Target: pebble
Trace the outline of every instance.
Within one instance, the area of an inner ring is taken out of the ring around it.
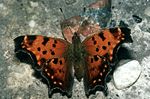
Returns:
[[[136,15],[132,15],[133,18],[136,23],[141,23],[142,22],[142,18]]]
[[[32,29],[34,27],[36,23],[34,22],[36,21],[32,20],[29,22],[29,25]]]
[[[129,87],[135,83],[139,77],[141,73],[141,66],[137,60],[131,60],[127,62],[126,63],[121,65],[120,63],[120,65],[114,72],[113,74],[114,84],[117,89],[123,89]],[[122,63],[124,62],[119,62]]]
[[[147,7],[144,12],[145,15],[150,16],[150,7]]]
[[[38,2],[35,2],[31,1],[30,3],[32,7],[38,7]]]

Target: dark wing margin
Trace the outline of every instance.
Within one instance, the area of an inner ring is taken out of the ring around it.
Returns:
[[[20,36],[14,39],[15,47],[15,51],[14,49],[15,53],[15,56],[22,62],[23,62],[33,65],[38,65],[37,62],[36,57],[33,53],[29,51],[25,48],[22,47],[22,42],[24,41],[24,37],[26,36]],[[32,41],[30,42],[33,42],[34,41],[36,37],[34,36],[30,36]]]

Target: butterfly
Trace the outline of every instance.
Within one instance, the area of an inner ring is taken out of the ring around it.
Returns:
[[[129,28],[125,27],[116,27],[114,28],[107,29],[102,29],[99,33],[93,34],[89,36],[82,41],[81,41],[79,33],[75,32],[72,38],[72,43],[71,43],[66,40],[58,38],[48,37],[40,35],[28,35],[20,36],[14,39],[15,45],[15,53],[17,58],[24,62],[26,62],[32,64],[36,71],[40,72],[43,78],[44,78],[48,81],[49,97],[51,97],[55,92],[59,92],[62,94],[68,96],[66,97],[71,97],[72,95],[72,89],[74,81],[74,76],[79,82],[83,77],[85,94],[88,98],[91,94],[94,94],[97,90],[102,91],[105,95],[107,92],[107,87],[106,83],[109,75],[114,65],[117,61],[117,57],[116,55],[119,48],[122,43],[127,42],[132,42],[131,34],[131,30]]]

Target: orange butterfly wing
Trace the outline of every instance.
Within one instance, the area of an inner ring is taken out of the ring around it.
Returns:
[[[84,78],[85,92],[87,96],[87,97],[92,93],[97,92],[94,90],[101,90],[105,93],[103,94],[107,94],[107,88],[106,83],[107,77],[109,74],[112,68],[111,67],[111,63],[115,63],[116,58],[115,56],[120,45],[121,44],[126,41],[132,42],[132,40],[130,34],[130,30],[127,28],[113,28],[109,29],[105,29],[100,32],[101,33],[95,34],[85,39],[82,44],[84,45],[85,49],[86,50],[88,54],[86,58],[86,65],[87,65],[85,74]]]
[[[48,81],[49,87],[49,97],[50,95],[50,98],[54,91],[59,91],[65,94],[69,97],[71,97],[71,95],[73,80],[72,67],[71,63],[67,62],[67,60],[66,53],[70,44],[67,42],[63,40],[54,38],[41,36],[37,36],[33,35],[34,36],[22,36],[18,37],[14,40],[15,42],[15,48],[16,56],[22,61],[33,64],[35,69],[41,72],[42,76]]]

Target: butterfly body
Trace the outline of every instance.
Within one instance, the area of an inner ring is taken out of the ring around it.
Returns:
[[[73,58],[72,59],[75,72],[75,75],[78,81],[82,81],[81,80],[83,77],[84,76],[85,62],[86,61],[85,58],[87,55],[86,51],[83,45],[82,44],[81,40],[78,34],[79,33],[74,33],[74,36],[72,38],[72,46],[73,50],[72,48],[73,53],[72,51],[73,55]]]
[[[103,30],[99,33],[92,35],[88,37],[82,42],[78,33],[74,33],[74,35],[72,38],[72,44],[67,41],[62,39],[42,36],[38,35],[39,36],[22,36],[18,37],[14,40],[15,42],[15,49],[16,55],[19,59],[23,61],[28,60],[24,56],[28,55],[30,58],[31,63],[33,63],[33,68],[34,66],[36,70],[40,71],[42,76],[47,80],[49,89],[49,96],[51,97],[53,93],[58,91],[57,90],[63,94],[68,95],[66,96],[71,97],[72,93],[72,88],[74,80],[74,74],[78,81],[81,81],[82,77],[83,78],[84,82],[85,93],[87,97],[91,94],[96,92],[96,90],[101,90],[105,93],[107,93],[107,89],[106,82],[108,76],[112,68],[111,64],[117,63],[115,62],[116,58],[117,60],[116,54],[118,50],[120,45],[125,42],[132,42],[132,40],[130,34],[130,30],[127,28],[114,28],[110,29],[105,29]],[[73,72],[73,66],[74,67],[74,71],[76,72]]]

